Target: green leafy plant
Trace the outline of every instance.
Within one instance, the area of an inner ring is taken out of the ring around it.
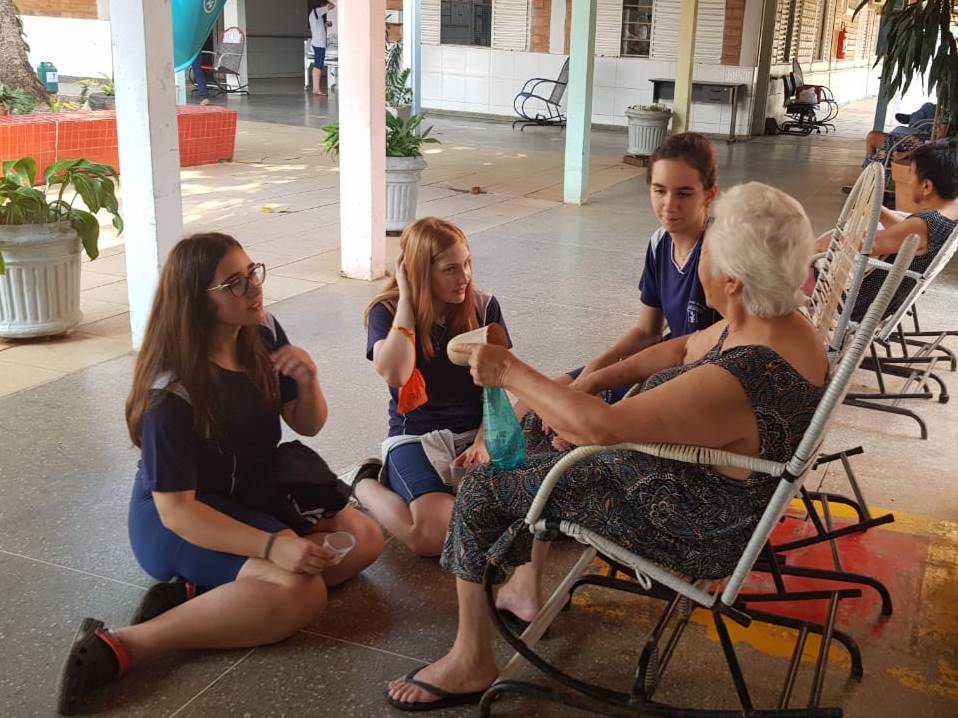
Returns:
[[[51,96],[49,104],[51,112],[56,113],[67,111],[73,111],[78,110],[80,106],[76,103],[61,99],[57,97]]]
[[[385,117],[386,121],[386,157],[418,157],[422,155],[421,148],[423,144],[438,144],[439,140],[430,136],[432,128],[420,129],[425,114],[413,115],[406,120],[387,112]],[[329,124],[321,128],[326,134],[324,140],[324,150],[329,154],[335,157],[339,155],[339,122]]]
[[[86,100],[91,92],[97,92],[109,96],[115,96],[115,87],[113,78],[105,74],[102,74],[102,80],[98,79],[84,79],[77,82],[82,88],[79,99],[81,106]]]
[[[0,102],[7,110],[11,114],[29,114],[34,111],[36,103],[35,97],[30,93],[23,90],[10,88],[0,83]]]
[[[671,112],[671,108],[662,104],[658,104],[644,105],[638,104],[629,107],[628,109],[635,111],[654,112]]]
[[[409,86],[410,68],[402,69],[402,43],[396,42],[387,45],[386,71],[385,80],[386,106],[396,108],[402,106],[410,105],[412,101],[412,91]]]
[[[883,17],[887,27],[887,41],[880,49],[876,62],[883,64],[881,77],[885,97],[891,100],[899,90],[906,92],[914,78],[923,78],[927,72],[927,92],[937,92],[938,104],[938,125],[953,123],[958,119],[958,45],[952,27],[956,10],[955,0],[916,0],[902,9],[896,11],[897,0],[886,0],[883,7]],[[856,15],[868,4],[868,0],[862,0],[855,10]]]
[[[83,159],[61,161],[50,166],[44,174],[44,188],[34,187],[37,167],[34,158],[26,157],[19,160],[3,162],[0,180],[0,225],[24,225],[69,222],[77,232],[87,254],[91,260],[98,256],[99,223],[95,215],[101,209],[105,209],[113,215],[112,223],[119,233],[123,231],[123,221],[120,216],[115,191],[116,171],[108,165],[93,163]],[[74,206],[78,197],[82,200],[85,210]],[[70,190],[73,194],[68,201],[63,198]],[[0,273],[3,273],[3,260],[0,254]]]

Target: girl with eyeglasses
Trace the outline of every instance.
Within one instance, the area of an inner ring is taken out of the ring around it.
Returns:
[[[123,675],[131,668],[172,650],[247,647],[280,641],[316,619],[326,606],[327,588],[350,579],[371,564],[383,550],[383,535],[374,521],[350,507],[316,523],[316,532],[301,537],[273,516],[234,500],[235,486],[262,480],[281,437],[281,419],[298,434],[315,436],[326,422],[327,408],[314,363],[306,351],[291,344],[281,326],[263,310],[264,265],[253,263],[238,242],[225,234],[211,233],[191,236],[175,245],[163,267],[125,411],[131,440],[142,451],[129,509],[129,533],[132,549],[143,570],[161,582],[147,592],[128,627],[108,631],[100,621],[85,619],[78,630],[63,670],[58,710],[65,715],[78,711],[89,692]],[[333,531],[347,531],[357,539],[354,549],[336,564],[336,554],[322,545],[327,534]]]

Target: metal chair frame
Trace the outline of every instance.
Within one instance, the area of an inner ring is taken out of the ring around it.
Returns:
[[[814,598],[827,598],[826,622],[819,624],[782,617],[749,607],[749,603],[766,601],[743,594],[741,588],[761,557],[769,554],[769,539],[812,467],[826,432],[877,329],[881,318],[914,255],[917,239],[908,238],[880,292],[836,366],[823,397],[793,457],[785,464],[702,447],[655,444],[624,444],[612,447],[579,447],[560,459],[546,476],[524,520],[531,533],[558,532],[588,546],[521,638],[512,633],[496,613],[493,592],[494,566],[487,566],[483,583],[495,626],[518,652],[480,702],[480,716],[489,717],[494,699],[511,693],[530,696],[610,716],[650,716],[724,718],[742,715],[789,718],[841,718],[841,708],[819,708],[831,644],[835,639],[850,652],[852,678],[862,677],[861,654],[852,638],[834,629],[839,601],[861,594],[856,588],[814,593]],[[712,466],[730,466],[780,477],[780,481],[730,577],[722,581],[701,581],[687,577],[631,552],[607,538],[567,520],[542,517],[553,489],[564,472],[577,462],[598,453],[615,449],[636,451],[676,461]],[[669,602],[647,639],[629,692],[616,691],[575,678],[535,653],[535,645],[569,599],[570,591],[599,553],[616,569],[633,574],[637,582],[623,581],[614,576],[587,576],[588,581]],[[694,610],[709,611],[742,709],[733,710],[688,709],[652,701],[652,696]],[[727,618],[746,627],[756,620],[798,630],[798,636],[776,709],[755,710],[726,623]],[[822,635],[807,708],[788,708],[808,633]],[[511,673],[521,656],[564,687],[560,690],[511,679]],[[663,651],[658,650],[669,624],[674,622]]]
[[[246,51],[246,36],[242,29],[234,26],[225,29],[220,43],[216,44],[214,51],[203,50],[200,54],[205,57],[207,61],[201,63],[201,67],[209,76],[212,84],[219,93],[226,93],[249,94],[248,85],[240,83],[240,70],[243,57]],[[196,79],[191,77],[194,84]]]
[[[567,57],[556,79],[534,78],[526,81],[519,93],[515,96],[513,105],[516,113],[520,119],[513,121],[513,130],[518,123],[521,132],[528,126],[557,126],[564,127],[567,119],[562,111],[561,103],[568,84],[569,61]],[[552,87],[548,97],[539,93],[539,86]],[[531,100],[536,110],[527,109],[527,105]],[[537,109],[543,105],[547,114],[543,114]]]

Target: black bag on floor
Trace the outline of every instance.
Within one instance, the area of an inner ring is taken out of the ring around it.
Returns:
[[[280,520],[300,535],[310,533],[318,519],[332,517],[347,505],[350,492],[349,486],[338,480],[336,475],[320,455],[297,440],[279,444],[259,481],[242,482],[235,495],[242,504],[269,514]]]

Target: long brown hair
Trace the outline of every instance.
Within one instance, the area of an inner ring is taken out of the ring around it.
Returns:
[[[410,289],[410,301],[414,312],[418,342],[425,356],[430,359],[436,354],[431,336],[433,328],[441,319],[454,336],[460,333],[478,328],[475,290],[471,281],[467,289],[465,301],[460,304],[446,306],[446,317],[440,317],[432,292],[431,272],[436,258],[442,253],[459,244],[469,247],[467,239],[461,229],[448,221],[435,217],[425,217],[406,228],[400,239],[400,248]],[[393,275],[383,291],[374,298],[365,309],[364,318],[367,323],[370,312],[377,304],[384,302],[394,310],[398,302],[399,292],[397,281]]]
[[[179,382],[188,394],[193,411],[195,432],[202,437],[216,437],[221,420],[217,390],[218,376],[211,361],[216,312],[208,291],[219,263],[229,250],[242,247],[233,237],[219,233],[202,233],[190,236],[177,243],[169,254],[161,272],[142,346],[137,356],[132,387],[126,403],[126,418],[129,434],[134,445],[140,447],[143,417],[150,405],[150,389],[160,375],[169,373],[171,382]],[[258,325],[241,327],[237,340],[238,361],[268,405],[279,405],[278,382]]]

